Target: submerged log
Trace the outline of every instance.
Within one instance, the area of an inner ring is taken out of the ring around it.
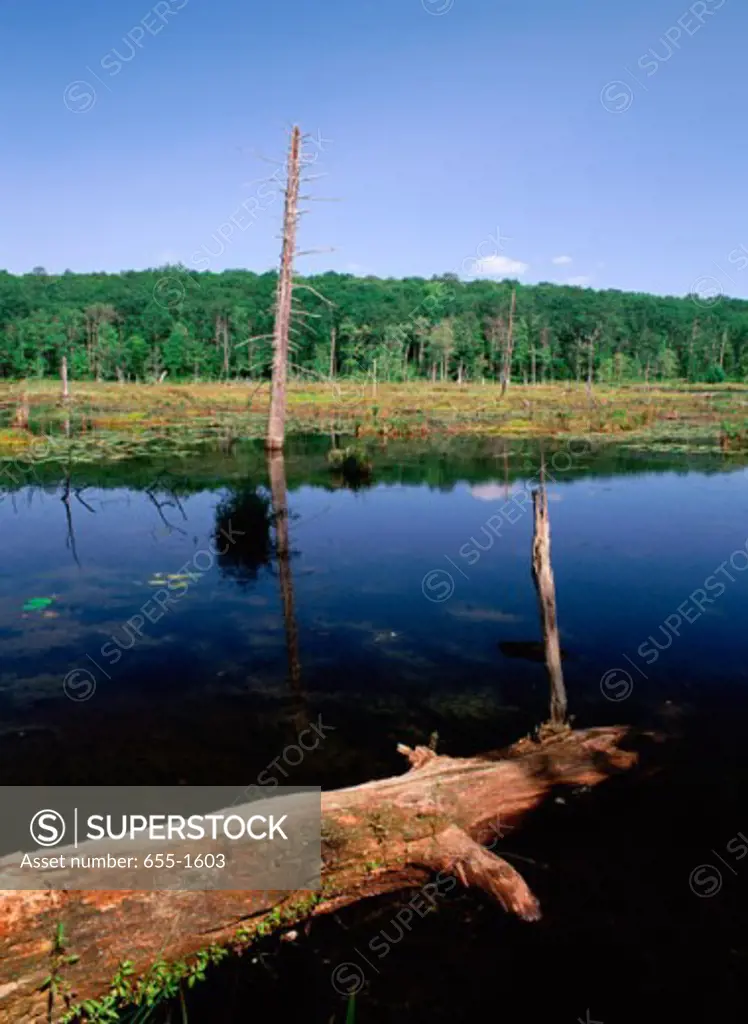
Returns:
[[[519,872],[484,846],[505,827],[513,826],[560,787],[592,786],[635,765],[637,754],[620,746],[628,731],[623,726],[556,733],[539,740],[525,738],[507,749],[467,758],[440,756],[428,747],[399,747],[411,769],[402,775],[323,794],[323,884],[321,892],[179,891],[4,891],[0,893],[0,1023],[61,1020],[68,1006],[106,995],[123,961],[132,962],[132,978],[144,977],[155,961],[185,959],[213,944],[228,946],[245,944],[258,934],[337,909],[367,897],[422,886],[437,872],[449,872],[465,885],[482,890],[506,910],[529,922],[540,918],[540,905]],[[50,1013],[49,975],[60,975]],[[65,955],[59,950],[59,925],[64,925]]]
[[[498,643],[499,649],[504,656],[511,659],[519,659],[542,664],[546,664],[546,649],[543,641],[531,640],[524,641],[502,641]],[[568,660],[571,654],[565,649],[561,647],[560,652],[561,661]]]

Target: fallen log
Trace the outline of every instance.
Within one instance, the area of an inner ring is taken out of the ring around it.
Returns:
[[[0,895],[0,1021],[17,1023],[47,1020],[87,1019],[85,1013],[70,1017],[71,1008],[111,993],[114,980],[126,999],[140,1001],[160,983],[177,987],[195,961],[205,963],[209,948],[241,946],[274,929],[287,927],[299,920],[327,913],[368,897],[424,885],[435,872],[450,872],[465,885],[482,890],[507,910],[530,922],[540,918],[540,905],[519,872],[484,846],[505,827],[514,825],[560,787],[593,786],[635,765],[637,754],[620,746],[629,731],[624,726],[583,730],[540,730],[541,739],[524,739],[505,750],[468,758],[445,757],[426,747],[399,747],[411,765],[405,774],[323,794],[323,884],[320,893],[225,891],[3,891]]]

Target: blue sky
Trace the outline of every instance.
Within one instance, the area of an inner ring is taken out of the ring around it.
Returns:
[[[338,197],[340,202],[310,204],[300,235],[301,248],[334,247],[335,251],[300,260],[301,271],[337,270],[393,276],[453,273],[504,277],[509,270],[525,281],[577,281],[594,286],[683,294],[707,276],[729,294],[748,297],[748,274],[732,256],[748,239],[744,200],[748,80],[743,72],[748,8],[735,0],[630,0],[618,4],[576,0],[343,0],[275,2],[183,0],[53,3],[49,0],[0,0],[3,49],[0,267],[19,273],[41,264],[52,272],[141,268],[179,260],[191,267],[267,269],[277,263],[280,198],[271,196],[249,222],[241,212],[275,168],[256,157],[282,158],[293,121],[323,140],[313,169],[329,175],[313,184],[315,194]],[[233,215],[239,226],[217,234]]]

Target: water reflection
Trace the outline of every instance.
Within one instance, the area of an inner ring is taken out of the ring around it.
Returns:
[[[220,501],[215,510],[214,545],[218,553],[217,560],[221,572],[241,587],[246,587],[255,582],[261,569],[271,565],[273,552],[271,538],[272,508],[267,491],[249,482],[231,489]]]
[[[454,564],[463,545],[506,501],[506,489],[535,476],[540,450],[485,442],[468,449],[390,445],[374,452],[373,487],[341,487],[326,459],[330,441],[324,437],[268,463],[264,451],[240,443],[165,467],[158,461],[39,469],[43,479],[0,500],[0,528],[6,541],[0,589],[0,707],[6,731],[0,759],[3,776],[29,780],[29,764],[42,781],[55,772],[99,782],[137,772],[139,781],[251,780],[289,740],[290,730],[322,713],[338,730],[316,763],[299,767],[305,781],[338,785],[399,770],[396,743],[424,743],[435,729],[445,750],[456,754],[491,748],[531,730],[548,715],[548,678],[538,595],[528,580],[534,520],[529,509],[473,561]],[[623,706],[604,700],[598,684],[614,653],[635,649],[744,537],[746,472],[717,458],[690,474],[682,473],[679,455],[668,462],[605,450],[545,487],[553,519],[553,564],[560,616],[558,662],[551,716],[564,719],[567,687],[578,725],[632,720],[684,695],[710,701],[720,687],[746,685],[745,661],[737,642],[746,598],[737,584],[665,653]],[[186,595],[153,623],[141,609],[169,576],[178,576],[207,550]],[[65,696],[61,682],[71,668],[90,665],[89,656],[105,668],[93,698],[77,705]],[[455,592],[441,604],[426,600],[420,586],[425,574],[439,566],[455,576]],[[127,633],[135,635],[115,664],[100,659],[101,645]],[[125,625],[139,615],[145,622],[139,636]],[[45,608],[25,604],[33,598],[50,599]]]
[[[293,699],[293,718],[297,731],[308,726],[308,713],[301,682],[301,667],[299,653],[299,638],[294,606],[294,596],[289,533],[289,518],[284,454],[280,451],[268,452],[268,468],[270,480],[276,541],[276,552],[286,640],[290,686]]]

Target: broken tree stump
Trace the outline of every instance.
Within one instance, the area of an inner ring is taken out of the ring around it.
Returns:
[[[542,484],[533,494],[534,528],[532,550],[532,573],[537,593],[546,664],[550,681],[550,724],[554,729],[565,726],[567,715],[567,698],[563,676],[562,662],[556,606],[556,592],[550,552],[550,528],[547,492]]]
[[[123,960],[131,961],[134,979],[145,976],[154,962],[186,959],[211,945],[240,946],[273,928],[287,927],[300,919],[325,914],[365,898],[424,885],[435,872],[448,871],[465,885],[481,889],[508,911],[530,922],[540,917],[539,903],[518,871],[483,846],[497,835],[496,826],[514,826],[561,786],[593,786],[634,766],[639,755],[621,746],[629,730],[623,726],[560,732],[540,740],[524,739],[507,749],[467,758],[440,756],[428,747],[398,747],[411,764],[405,774],[323,794],[323,886],[320,894],[240,891],[0,891],[0,1022],[19,1024],[61,1019],[67,1008],[59,995],[50,1016],[48,991],[42,989],[56,951],[55,937],[59,924],[65,925],[66,951],[75,961],[60,968],[67,1000],[72,1006],[107,994]]]

